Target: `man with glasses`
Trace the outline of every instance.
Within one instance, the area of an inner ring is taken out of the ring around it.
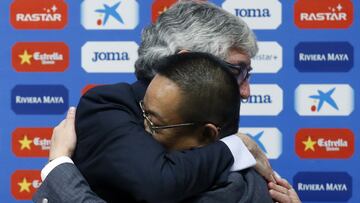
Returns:
[[[139,57],[135,65],[135,71],[138,81],[131,85],[119,84],[95,88],[82,97],[78,107],[76,120],[77,146],[73,159],[94,191],[102,197],[111,200],[121,196],[123,201],[140,200],[151,202],[170,202],[180,200],[194,195],[211,187],[214,183],[226,180],[230,170],[235,171],[250,167],[254,162],[252,156],[243,147],[242,141],[235,135],[226,138],[195,150],[188,150],[183,152],[173,151],[169,152],[144,131],[142,123],[142,113],[138,103],[143,98],[148,85],[157,72],[157,65],[162,57],[174,54],[181,50],[198,51],[211,53],[229,63],[234,65],[234,70],[240,68],[238,78],[239,92],[244,99],[251,95],[247,77],[251,57],[255,56],[257,48],[254,34],[244,22],[227,12],[209,3],[201,3],[189,1],[184,1],[178,3],[162,14],[156,23],[143,30],[141,45],[139,49]],[[268,180],[272,180],[272,171],[267,169],[268,163],[263,154],[256,150],[258,146],[252,145],[249,150],[255,153],[255,157],[264,160],[257,163],[257,168]],[[68,159],[60,161],[53,160],[46,168],[44,179],[50,170],[60,163],[72,161]],[[221,127],[224,134],[231,132],[239,121],[235,119],[225,127]],[[49,159],[58,158],[54,156]],[[238,113],[238,109],[233,109]]]
[[[210,55],[202,53],[183,53],[166,58],[164,61],[157,65],[157,74],[151,82],[144,97],[139,103],[144,119],[145,129],[159,142],[169,150],[181,150],[192,149],[210,144],[229,134],[237,133],[238,125],[233,123],[234,120],[238,121],[239,114],[238,110],[240,103],[240,96],[238,91],[238,85],[231,67]],[[212,191],[197,195],[184,202],[258,202],[264,203],[272,201],[267,188],[265,180],[252,169],[248,169],[237,173],[232,173],[227,181],[223,182],[217,182]]]

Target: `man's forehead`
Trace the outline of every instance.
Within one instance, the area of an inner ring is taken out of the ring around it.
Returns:
[[[144,99],[144,105],[149,113],[153,113],[154,116],[164,119],[171,117],[175,113],[174,111],[178,106],[181,99],[181,92],[178,86],[173,82],[165,77],[160,75],[156,75],[150,84],[146,92]]]

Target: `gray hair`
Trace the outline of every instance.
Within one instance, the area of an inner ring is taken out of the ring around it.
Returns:
[[[135,64],[135,73],[138,79],[151,80],[156,73],[156,63],[163,57],[175,54],[180,50],[188,50],[196,52],[204,52],[212,54],[224,60],[228,55],[228,51],[232,48],[238,49],[251,57],[255,56],[258,50],[256,39],[254,34],[244,21],[219,7],[210,3],[190,1],[181,1],[175,4],[158,18],[157,22],[144,29],[142,33],[142,41],[138,53],[139,57]]]

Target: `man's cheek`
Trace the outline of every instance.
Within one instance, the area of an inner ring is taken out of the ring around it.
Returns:
[[[168,141],[166,137],[166,136],[160,133],[154,133],[156,134],[152,134],[153,138],[158,142],[166,147],[168,146]]]

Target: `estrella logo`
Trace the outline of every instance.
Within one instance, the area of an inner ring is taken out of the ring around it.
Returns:
[[[13,46],[12,51],[12,64],[17,72],[62,72],[66,70],[69,64],[69,50],[68,46],[64,43],[60,42],[18,42]]]
[[[255,29],[277,29],[281,25],[282,21],[282,7],[281,3],[277,0],[268,0],[264,1],[256,0],[227,0],[222,4],[222,8],[226,10],[239,18],[244,21],[248,24],[250,28]]]
[[[130,73],[134,72],[134,66],[138,56],[137,49],[138,51],[138,45],[134,42],[129,41],[121,42],[113,42],[109,41],[105,42],[88,42],[84,44],[81,50],[82,64],[83,69],[87,72],[121,72]]]
[[[350,85],[344,84],[308,84],[310,85],[301,84],[296,88],[295,93],[295,108],[298,114],[302,116],[347,116],[351,114],[354,109],[354,92]]]
[[[179,0],[155,0],[153,4],[152,5],[152,22],[155,22],[160,15],[167,10],[174,4]]]
[[[310,129],[301,129],[297,132],[295,141],[296,151],[297,155],[302,158],[317,158],[322,159],[326,158],[331,159],[344,159],[349,158],[353,155],[354,151],[354,134],[348,129],[338,129],[334,128],[328,129]]]
[[[296,46],[295,51],[295,67],[301,72],[346,72],[350,70],[353,66],[354,62],[354,48],[350,43],[346,42],[301,42]]]
[[[257,144],[260,148],[266,155],[269,159],[277,159],[282,153],[282,133],[276,128],[239,128],[239,132],[243,133],[253,139]]]
[[[17,170],[12,174],[11,179],[11,192],[13,196],[16,200],[31,200],[36,191],[40,186],[42,182],[41,179],[40,171],[38,170]]]
[[[346,172],[299,172],[293,177],[294,188],[297,192],[299,196],[302,201],[323,202],[346,202],[351,198],[352,194],[352,179],[350,175]]]
[[[10,21],[12,25],[15,29],[62,29],[66,26],[68,18],[67,13],[67,4],[62,0],[49,0],[45,1],[31,0],[16,0],[11,4],[10,13]]]
[[[18,85],[13,88],[11,95],[11,100],[12,110],[17,114],[62,114],[66,112],[68,108],[68,97],[69,99],[68,90],[64,86],[60,85]]]
[[[283,109],[283,91],[278,85],[274,84],[258,84],[254,85],[251,85],[251,94],[248,98],[241,101],[240,111],[240,115],[250,115],[275,116],[279,114]]]
[[[294,17],[296,26],[303,29],[338,29],[349,28],[353,22],[354,15],[353,12],[353,3],[349,0],[318,0],[314,1],[308,0],[298,0],[294,6]]]
[[[138,24],[139,14],[139,6],[136,0],[84,0],[81,5],[81,22],[85,29],[94,30],[92,29],[103,30],[126,30],[135,29]]]
[[[51,138],[53,130],[53,128],[18,128],[13,131],[12,136],[12,150],[14,154],[18,157],[48,157],[51,142]]]

